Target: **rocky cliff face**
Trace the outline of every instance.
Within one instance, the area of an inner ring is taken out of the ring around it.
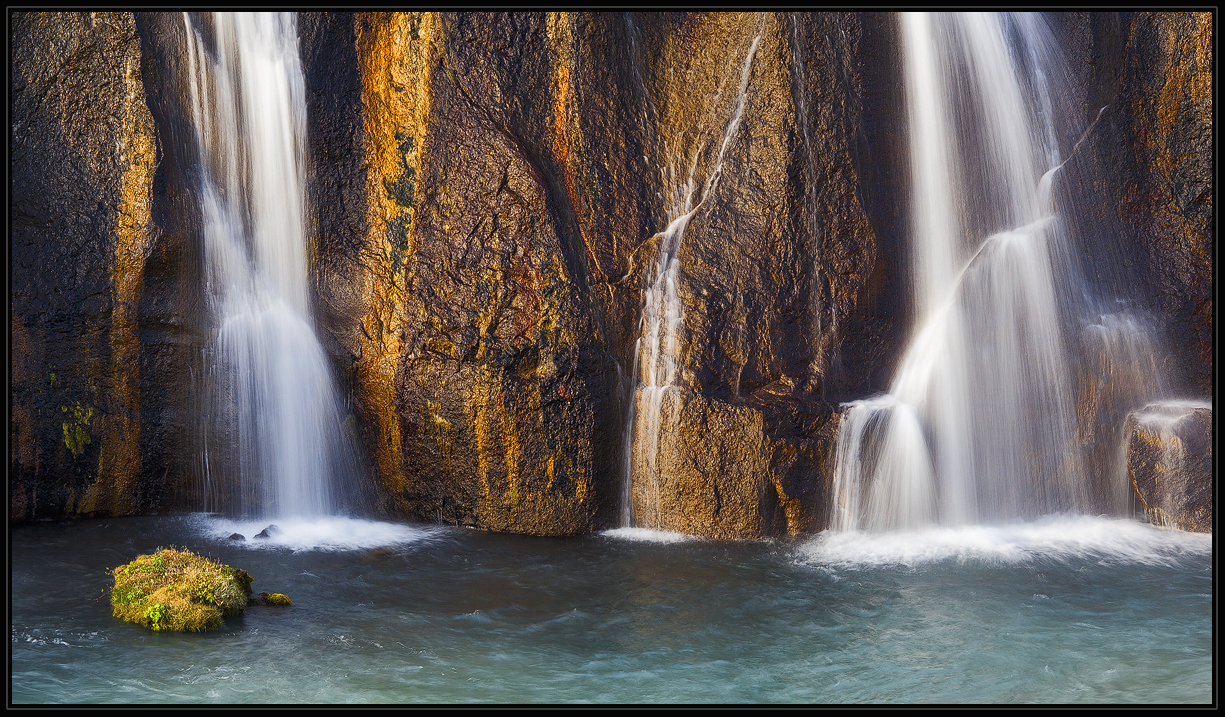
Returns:
[[[853,150],[859,118],[855,16],[455,15],[363,15],[356,20],[367,172],[367,233],[360,252],[367,315],[337,334],[357,363],[363,419],[389,510],[412,517],[550,535],[615,525],[621,508],[628,393],[647,265],[654,259],[667,211],[692,161],[698,182],[709,177],[735,104],[741,64],[755,36],[762,38],[752,67],[742,131],[730,139],[717,192],[695,218],[681,249],[685,334],[679,417],[663,440],[672,482],[667,525],[724,537],[749,537],[810,529],[819,522],[821,476],[829,445],[818,436],[834,414],[820,397],[849,323],[873,267],[874,235],[858,199]],[[683,457],[696,452],[716,456],[699,464]],[[724,511],[734,493],[745,507]]]
[[[1078,163],[1084,170],[1078,175],[1085,225],[1079,228],[1086,241],[1083,251],[1086,273],[1100,285],[1102,296],[1126,297],[1134,308],[1151,317],[1171,358],[1161,368],[1176,393],[1207,396],[1212,386],[1212,232],[1214,213],[1212,195],[1212,25],[1210,13],[1087,13],[1068,21],[1074,27],[1068,39],[1085,91],[1085,126],[1105,107]]]
[[[1150,287],[1152,306],[1166,327],[1165,338],[1178,357],[1178,370],[1185,389],[1202,396],[1210,395],[1212,384],[1212,280],[1213,207],[1212,136],[1212,18],[1210,13],[1141,13],[1132,19],[1128,29],[1124,80],[1120,100],[1122,113],[1130,122],[1132,160],[1117,209],[1122,220],[1136,229],[1143,251],[1145,283]]]
[[[12,15],[12,231],[11,508],[12,518],[96,513],[131,514],[158,505],[161,488],[142,466],[142,342],[139,328],[145,266],[151,247],[151,190],[159,149],[142,82],[140,44],[133,16],[123,13],[19,13]]]
[[[646,277],[687,177],[701,186],[719,169],[718,185],[693,217],[680,247],[677,292],[683,305],[678,378],[662,410],[658,484],[635,480],[632,500],[639,516],[654,510],[661,528],[724,538],[798,534],[825,528],[838,402],[886,389],[909,329],[904,107],[894,18],[888,14],[304,13],[298,19],[309,115],[312,274],[317,320],[370,465],[375,508],[388,515],[544,535],[580,533],[619,524],[626,471],[626,441]],[[183,38],[179,14],[14,15],[12,514],[18,518],[189,507],[204,446],[193,396],[210,330],[203,308],[197,211],[189,193],[193,155],[178,64]],[[1211,384],[1211,23],[1207,14],[1070,15],[1062,27],[1077,69],[1085,118],[1109,103],[1077,175],[1094,198],[1096,231],[1084,251],[1123,256],[1089,278],[1135,299],[1162,321],[1188,391]],[[1093,408],[1087,445],[1100,452],[1119,422]],[[740,125],[727,135],[748,53],[756,39]],[[1103,385],[1085,405],[1115,389]]]

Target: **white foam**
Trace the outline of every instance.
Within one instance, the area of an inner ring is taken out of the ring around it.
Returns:
[[[686,534],[642,528],[619,528],[602,531],[600,535],[617,539],[635,542],[666,543],[676,543],[697,540],[696,536]]]
[[[438,529],[424,528],[402,524],[345,517],[281,518],[250,520],[234,520],[198,513],[194,518],[200,531],[211,537],[223,539],[236,532],[246,537],[246,541],[234,541],[235,545],[254,549],[267,548],[287,548],[296,551],[321,550],[361,550],[416,542],[437,536],[442,532]],[[270,538],[253,537],[272,524],[278,528]]]
[[[1133,412],[1132,416],[1141,424],[1151,426],[1159,426],[1166,429],[1170,429],[1175,425],[1198,409],[1205,409],[1212,410],[1212,403],[1208,401],[1187,399],[1189,400],[1169,400],[1150,403],[1141,410]]]
[[[1170,530],[1131,520],[1077,515],[1053,515],[1035,521],[1008,524],[929,528],[905,532],[871,533],[860,531],[825,531],[799,548],[805,559],[828,565],[860,566],[869,565],[914,565],[944,561],[1014,564],[1043,559],[1065,560],[1094,558],[1118,563],[1168,564],[1183,556],[1212,554],[1211,535]]]

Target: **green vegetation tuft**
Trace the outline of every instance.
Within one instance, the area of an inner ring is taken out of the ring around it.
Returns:
[[[115,568],[110,573],[115,580],[110,597],[114,616],[159,631],[201,631],[221,628],[224,617],[238,615],[246,608],[252,577],[246,572],[185,550],[169,548],[153,554],[139,556],[129,564]]]
[[[78,401],[72,412],[72,420],[64,422],[62,426],[64,437],[64,443],[74,456],[78,456],[85,451],[85,446],[91,442],[91,438],[85,428],[89,426],[94,412],[92,407],[82,407]],[[67,413],[69,409],[65,406],[61,406],[62,412]]]
[[[277,593],[263,593],[262,595],[268,605],[293,605],[292,600],[283,594]]]

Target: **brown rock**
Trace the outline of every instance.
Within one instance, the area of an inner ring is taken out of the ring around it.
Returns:
[[[1212,532],[1212,409],[1201,404],[1168,402],[1152,404],[1129,415],[1126,423],[1127,447],[1127,469],[1139,510],[1153,523],[1195,532]]]

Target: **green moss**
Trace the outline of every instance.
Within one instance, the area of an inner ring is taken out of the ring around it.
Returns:
[[[272,605],[284,606],[293,605],[292,600],[283,594],[277,593],[264,593],[263,595],[267,604]]]
[[[72,452],[74,456],[78,456],[84,452],[85,446],[91,442],[91,438],[85,428],[89,426],[93,415],[94,409],[88,406],[83,408],[78,401],[72,412],[72,420],[66,421],[62,424],[65,445]],[[69,409],[65,406],[61,406],[62,412],[67,413]]]
[[[188,551],[169,548],[154,554],[140,555],[130,563],[110,571],[114,581],[111,594],[111,603],[115,617],[159,631],[196,631],[216,629],[222,626],[223,618],[239,614],[245,609],[252,579],[250,574]]]

